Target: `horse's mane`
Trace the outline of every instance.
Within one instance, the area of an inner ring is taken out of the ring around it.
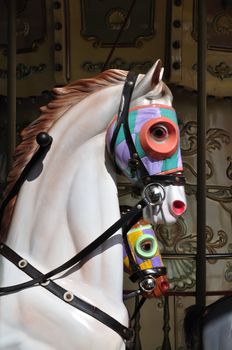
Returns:
[[[10,191],[26,165],[31,158],[38,146],[36,142],[36,136],[38,133],[43,131],[48,132],[51,127],[62,117],[65,116],[66,112],[74,105],[78,103],[89,95],[104,88],[124,82],[127,72],[120,70],[112,69],[102,72],[98,76],[87,79],[81,79],[73,82],[63,87],[58,87],[53,89],[53,100],[46,105],[40,108],[40,117],[34,121],[21,132],[22,142],[16,147],[13,164],[7,179],[7,185],[5,193],[5,198]],[[1,241],[5,240],[13,212],[13,211],[17,197],[16,195],[9,203],[5,211],[2,222],[0,235],[1,237]]]

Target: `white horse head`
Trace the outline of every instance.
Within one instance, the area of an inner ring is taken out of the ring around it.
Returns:
[[[43,274],[53,269],[87,246],[98,237],[120,217],[114,166],[105,149],[105,138],[108,124],[117,113],[126,72],[118,70],[109,70],[92,79],[84,79],[54,90],[55,99],[46,106],[41,109],[41,117],[24,130],[22,142],[16,150],[16,160],[9,177],[8,193],[37,147],[35,138],[39,131],[47,131],[53,139],[52,145],[46,155],[38,160],[30,171],[17,196],[13,198],[6,209],[2,225],[2,237],[10,247]],[[85,313],[61,301],[40,286],[35,287],[5,296],[2,300],[1,311],[0,348],[44,349],[79,349],[86,350],[94,348],[105,349],[125,349],[124,340],[111,329]],[[65,273],[59,275],[57,282],[61,287],[102,310],[124,325],[128,326],[128,314],[122,301],[123,257],[120,229],[116,234],[106,241],[87,257]],[[171,106],[172,100],[171,92],[161,80],[162,70],[159,60],[146,75],[140,75],[132,95],[131,104],[132,108],[151,104]],[[145,210],[145,216],[148,221],[171,223],[181,214],[186,205],[183,186],[170,185],[162,186],[163,195],[162,202]],[[2,284],[6,285],[19,283],[28,280],[25,274],[3,258]],[[160,189],[158,183],[151,189],[151,197]]]
[[[148,206],[144,211],[144,215],[148,221],[155,223],[171,223],[175,222],[177,217],[182,214],[186,209],[186,204],[183,183],[184,178],[180,175],[183,170],[180,148],[180,139],[177,119],[175,111],[171,106],[172,98],[172,94],[166,85],[161,81],[162,71],[160,68],[160,62],[157,62],[155,71],[153,73],[152,80],[154,85],[151,91],[133,100],[130,106],[126,107],[129,87],[123,94],[118,116],[116,115],[108,127],[106,140],[109,153],[113,154],[116,165],[121,171],[126,176],[138,187],[143,188],[149,183],[149,191],[157,196],[159,195],[160,200]],[[133,85],[134,74],[127,78],[125,85],[128,86]],[[141,86],[145,85],[144,78],[138,83],[137,92]],[[147,192],[145,187],[144,196]]]

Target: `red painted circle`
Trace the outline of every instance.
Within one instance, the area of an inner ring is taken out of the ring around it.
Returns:
[[[175,200],[172,204],[172,208],[171,208],[173,213],[177,216],[179,216],[183,214],[186,210],[186,206],[184,202],[180,200]]]
[[[153,158],[158,160],[162,160],[167,158],[171,156],[176,152],[178,145],[178,129],[176,124],[171,120],[165,117],[159,117],[159,118],[148,120],[142,127],[140,131],[140,141],[143,148],[146,153]]]

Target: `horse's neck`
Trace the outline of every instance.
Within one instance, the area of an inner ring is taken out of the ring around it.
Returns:
[[[24,242],[30,242],[30,232],[19,235],[22,229],[26,232],[25,222],[34,220],[32,218],[40,217],[41,211],[46,219],[44,221],[44,233],[46,236],[48,231],[53,233],[55,224],[46,227],[46,222],[50,222],[50,213],[54,212],[52,204],[57,207],[59,202],[62,209],[71,194],[70,189],[77,170],[79,175],[90,160],[90,152],[86,153],[84,144],[104,131],[118,107],[119,101],[119,97],[115,98],[119,93],[120,86],[115,86],[110,88],[99,91],[70,108],[66,114],[57,121],[49,131],[49,133],[53,138],[52,146],[41,166],[41,164],[37,164],[31,172],[29,179],[23,186],[18,197],[15,211],[10,230],[9,238],[12,244],[19,246]],[[41,205],[45,202],[48,208],[47,214]],[[15,224],[16,217],[20,225],[17,228]],[[26,216],[20,220],[19,218],[23,212]],[[102,164],[104,164],[105,159],[101,158]],[[80,185],[82,186],[86,183],[85,181]],[[61,190],[64,184],[65,190]],[[91,150],[92,154],[97,152]],[[33,231],[38,229],[33,227]],[[31,236],[35,236],[32,231]],[[82,156],[85,151],[85,157]],[[103,151],[102,157],[105,155]],[[62,205],[60,199],[60,198],[62,198]],[[97,154],[98,158],[101,155]],[[87,185],[92,186],[92,183]]]
[[[96,122],[94,122],[94,108],[90,108],[91,124],[85,112],[87,105],[83,102],[78,111],[73,108],[64,119],[55,124],[50,133],[54,140],[51,148],[43,162],[43,169],[41,173],[41,164],[37,164],[30,175],[29,180],[22,187],[17,202],[9,234],[8,244],[17,251],[33,262],[44,271],[51,269],[64,262],[94,240],[119,218],[119,210],[116,185],[106,166],[105,153],[105,132],[89,139],[90,135],[105,129],[110,119],[108,112],[112,113],[112,105],[108,106],[100,112],[100,116],[96,115]],[[97,286],[110,276],[115,275],[115,268],[118,276],[110,285],[118,293],[122,286],[122,259],[121,236],[117,235],[108,241],[93,254],[93,258],[89,259],[74,275],[78,278],[87,278]],[[95,103],[100,103],[98,98]],[[79,120],[75,124],[75,118]]]
[[[69,146],[70,154],[78,146],[96,135],[97,135],[106,130],[106,128],[111,120],[118,110],[120,99],[120,94],[122,89],[122,85],[117,85],[100,90],[87,97],[77,104],[73,106],[67,111],[65,116],[59,119],[53,127],[51,133],[54,138],[56,143],[60,142],[60,144],[63,148],[63,140],[65,137],[69,137],[69,142],[64,144]]]

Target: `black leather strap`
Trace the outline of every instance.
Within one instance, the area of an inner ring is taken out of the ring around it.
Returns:
[[[47,153],[49,151],[53,140],[51,136],[45,132],[42,132],[37,135],[36,140],[39,146],[39,147],[25,167],[17,180],[11,190],[7,196],[3,201],[0,208],[0,226],[3,216],[6,207],[10,201],[12,199],[17,195],[22,185],[26,179],[31,170],[38,161],[43,161],[43,160]]]
[[[142,180],[145,186],[146,185],[150,183],[158,183],[164,185],[162,186],[169,185],[173,185],[178,186],[178,185],[182,186],[185,185],[186,181],[185,176],[179,173],[172,173],[174,174],[170,174],[162,175],[163,174],[157,175],[149,175],[146,177],[142,179]]]
[[[128,116],[131,98],[138,75],[139,74],[133,71],[129,71],[127,76],[125,82],[122,93],[121,101],[119,109],[117,123],[111,140],[110,147],[110,152],[114,158],[114,153],[115,144],[121,125],[123,126],[124,133],[126,141],[130,154],[130,160],[128,161],[128,165],[131,170],[131,176],[134,177],[136,173],[139,179],[143,177],[150,176],[142,161],[138,155],[131,134],[129,126]]]
[[[126,214],[122,217],[115,223],[109,228],[100,236],[92,242],[80,252],[70,259],[63,264],[49,272],[43,275],[40,275],[34,279],[30,281],[6,287],[0,287],[0,296],[3,295],[19,291],[23,289],[28,288],[38,283],[43,282],[52,277],[64,271],[73,266],[89,255],[91,253],[109,238],[122,227],[126,226],[128,231],[132,226],[134,221],[132,219],[140,213],[141,215],[142,209],[148,205],[147,199],[143,199]],[[0,246],[0,254],[4,256],[4,251],[1,247],[6,246],[2,243]],[[9,260],[13,262],[13,257]]]
[[[53,281],[49,280],[46,282],[41,284],[42,287],[46,289],[57,297],[74,307],[93,317],[110,328],[116,332],[126,341],[130,341],[133,336],[133,330],[123,325],[115,319],[98,308],[84,301],[69,291],[66,290]],[[2,243],[0,247],[2,255],[12,262],[13,264],[19,268],[34,280],[43,279],[44,275],[19,255],[10,248]]]
[[[118,134],[121,125],[123,125],[124,121],[128,119],[128,115],[131,97],[138,75],[139,74],[133,71],[129,71],[126,78],[123,89],[118,113],[118,117],[116,126],[111,140],[110,147],[110,152],[113,157],[115,152],[114,153],[115,144]]]

